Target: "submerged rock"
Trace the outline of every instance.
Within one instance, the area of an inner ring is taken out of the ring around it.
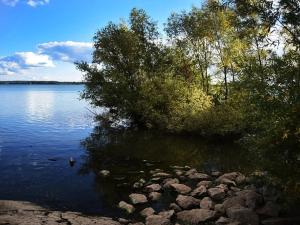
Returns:
[[[128,213],[130,214],[134,212],[135,210],[134,206],[131,205],[123,201],[121,201],[120,203],[119,201],[118,207],[124,210]]]

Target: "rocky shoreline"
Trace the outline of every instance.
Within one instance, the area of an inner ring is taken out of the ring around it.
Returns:
[[[251,177],[247,177],[239,172],[222,173],[215,171],[208,174],[196,170],[187,166],[183,167],[173,166],[171,171],[166,172],[160,169],[150,170],[151,177],[148,181],[141,179],[137,181],[133,184],[133,193],[129,194],[128,199],[122,199],[117,206],[126,212],[126,217],[113,220],[114,219],[103,217],[93,217],[74,212],[65,212],[51,211],[27,202],[4,201],[0,201],[0,225],[15,225],[19,224],[23,225],[36,224],[54,225],[58,224],[75,225],[87,225],[91,224],[108,225],[194,225],[202,224],[229,225],[295,225],[300,224],[300,217],[283,217],[282,210],[280,203],[280,192],[268,186],[256,186]],[[157,211],[157,204],[167,196],[169,202],[168,207],[161,208]],[[104,176],[110,176],[110,171],[99,171]]]

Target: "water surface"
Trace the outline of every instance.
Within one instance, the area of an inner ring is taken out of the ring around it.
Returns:
[[[299,178],[299,170],[281,158],[273,160],[271,156],[263,159],[256,155],[241,149],[238,145],[232,143],[216,142],[208,142],[196,137],[167,135],[150,132],[130,132],[112,133],[104,130],[93,122],[92,115],[88,108],[92,108],[85,101],[79,100],[79,94],[83,89],[83,85],[0,85],[0,199],[31,201],[53,209],[79,211],[87,213],[111,216],[120,216],[121,212],[115,207],[120,200],[126,200],[132,189],[132,184],[139,179],[149,177],[149,171],[156,168],[161,168],[168,171],[172,165],[189,165],[208,172],[212,170],[230,171],[237,170],[248,174],[256,170],[267,170],[278,177],[294,181]],[[101,177],[98,172],[103,169],[109,169],[112,175],[108,178]],[[72,168],[69,164],[69,157],[75,158],[76,162]],[[168,203],[163,200],[154,207],[158,208]]]

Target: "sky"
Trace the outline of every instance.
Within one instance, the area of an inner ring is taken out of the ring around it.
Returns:
[[[82,81],[82,74],[74,67],[74,62],[82,60],[90,62],[93,49],[92,39],[96,31],[107,25],[108,22],[118,22],[122,19],[127,19],[131,9],[135,7],[145,9],[148,14],[157,22],[161,30],[169,15],[173,12],[179,12],[183,10],[188,10],[193,6],[200,6],[200,0],[0,0],[0,80],[44,80],[67,81]]]

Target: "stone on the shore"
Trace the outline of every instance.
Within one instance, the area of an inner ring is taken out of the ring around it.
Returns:
[[[161,215],[151,215],[146,218],[146,225],[171,225],[171,223],[170,219]]]
[[[226,210],[227,215],[230,219],[235,220],[241,223],[241,224],[250,225],[259,225],[259,218],[257,214],[255,212],[248,208],[243,207],[239,206],[241,207],[232,207]]]
[[[135,210],[134,206],[131,206],[133,205],[127,203],[123,201],[121,201],[120,203],[119,201],[118,207],[125,210],[126,212],[130,214],[134,212]]]
[[[189,175],[188,178],[192,180],[205,180],[210,179],[210,176],[206,174],[202,173],[193,173]]]
[[[273,217],[278,217],[280,209],[280,206],[277,204],[269,201],[269,202],[266,203],[263,207],[258,209],[257,211],[256,209],[256,213],[260,214],[258,215]]]
[[[211,175],[214,177],[219,177],[221,174],[222,173],[218,171],[215,171],[211,172]]]
[[[185,224],[196,225],[201,224],[199,223],[204,222],[215,218],[216,214],[216,212],[212,210],[202,209],[194,209],[190,210],[187,210],[177,213],[177,219]]]
[[[171,184],[171,188],[173,188],[177,193],[182,194],[188,194],[191,190],[191,188],[186,185],[182,184],[180,184],[174,183],[176,184]]]
[[[212,181],[204,180],[202,181],[200,181],[197,185],[197,187],[204,186],[207,188],[208,188],[212,185]]]
[[[151,192],[148,197],[149,197],[149,199],[153,201],[157,201],[161,198],[162,194],[158,192]]]
[[[181,210],[181,208],[175,203],[171,203],[169,207],[171,209],[175,211],[176,212],[182,211]]]
[[[213,209],[214,207],[214,203],[210,197],[204,197],[200,202],[200,208],[205,209]]]
[[[141,204],[149,202],[147,201],[147,197],[145,195],[141,194],[133,193],[134,194],[130,194],[129,197],[133,205],[134,204]]]
[[[240,206],[244,207],[246,206],[245,201],[244,199],[239,196],[235,196],[233,197],[228,198],[223,202],[223,206],[225,210],[232,207],[236,207]]]
[[[140,212],[140,214],[141,216],[146,217],[147,217],[154,214],[155,212],[155,210],[153,208],[149,207],[144,209]]]
[[[144,179],[140,179],[140,180],[136,182],[133,184],[133,188],[137,189],[141,188],[145,185],[146,181]]]
[[[131,221],[123,218],[119,218],[118,221],[120,223],[125,225],[130,223]]]
[[[224,189],[220,188],[210,188],[209,190],[208,188],[208,193],[211,198],[216,200],[220,200],[224,199],[225,195],[226,195]]]
[[[222,184],[225,184],[231,186],[236,186],[236,183],[233,181],[227,178],[220,178],[222,179],[218,179],[218,182]]]
[[[200,186],[198,187],[191,192],[191,196],[196,197],[201,197],[207,193],[207,190],[205,186]]]
[[[165,217],[163,218],[167,218],[170,219],[174,216],[175,212],[174,210],[169,210],[167,211],[163,211],[158,214],[159,215]]]
[[[140,222],[136,222],[138,223],[130,223],[127,225],[144,225],[144,223]]]
[[[159,192],[161,190],[161,186],[158,184],[153,184],[146,186],[145,189],[147,192]]]
[[[108,177],[110,175],[110,171],[106,170],[101,170],[100,172],[99,170],[99,175],[103,177]]]
[[[168,189],[166,188],[170,188],[172,184],[178,184],[179,182],[180,181],[176,178],[168,178],[164,180],[163,183],[163,188]]]
[[[221,217],[216,221],[216,225],[227,225],[233,222],[232,219],[225,217]]]
[[[214,210],[218,213],[216,214],[221,215],[225,214],[225,209],[223,205],[224,204],[216,204],[214,207]]]
[[[155,173],[151,176],[156,177],[163,178],[167,178],[171,177],[171,174],[163,172],[158,172],[156,173]]]
[[[200,200],[197,199],[191,196],[178,195],[177,199],[176,197],[176,202],[180,207],[184,209],[188,209],[199,206]]]

